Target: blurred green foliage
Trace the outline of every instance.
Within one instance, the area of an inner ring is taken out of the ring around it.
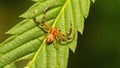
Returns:
[[[18,16],[25,12],[30,6],[31,4],[32,6],[33,2],[29,0],[0,0],[0,42],[1,42],[6,39],[9,35],[5,35],[3,34],[15,25],[21,20],[23,19],[18,17]]]
[[[77,49],[75,54],[74,55],[71,51],[69,61],[68,68],[120,68],[120,30],[119,32],[120,26],[120,0],[95,0],[97,1],[93,4],[91,4],[91,7],[89,17],[86,19],[85,24],[84,34],[82,36],[79,34],[78,44]],[[5,35],[4,33],[15,25],[21,20],[23,19],[19,18],[17,17],[28,9],[33,3],[29,0],[0,0],[0,42],[1,42],[6,39],[9,35]]]

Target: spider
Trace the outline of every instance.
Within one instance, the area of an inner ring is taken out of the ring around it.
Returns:
[[[43,13],[42,19],[43,23],[39,22],[36,18],[35,15],[35,10],[33,13],[33,20],[39,27],[40,25],[41,30],[42,29],[47,33],[46,38],[46,42],[49,44],[53,43],[55,39],[60,42],[65,41],[71,40],[71,38],[69,37],[72,31],[72,29],[70,26],[69,32],[65,34],[62,34],[59,29],[58,29],[55,27],[51,27],[46,21],[46,13],[47,9],[45,9]],[[72,25],[72,24],[71,23],[71,25]]]

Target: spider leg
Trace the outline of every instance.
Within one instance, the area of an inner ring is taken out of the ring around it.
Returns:
[[[72,31],[72,23],[70,23],[70,27],[69,30],[66,34],[67,38],[68,37],[71,35]]]
[[[35,17],[35,12],[37,12],[37,10],[35,10],[33,11],[33,15],[32,15],[33,20],[36,23],[36,25],[43,29],[45,32],[48,32],[50,28],[50,26],[48,25],[48,23],[42,23],[38,21],[37,18]],[[43,15],[42,19],[43,19],[43,22],[46,22],[45,17],[46,14]],[[44,18],[44,19],[43,18]]]
[[[46,22],[46,12],[55,4],[52,4],[46,8],[45,9],[43,12],[43,17],[42,18],[45,24]]]
[[[73,40],[73,35],[71,35],[72,33],[72,22],[70,25],[69,31],[65,34],[60,33],[60,32],[59,30],[58,39],[60,39],[60,44],[64,44],[69,43]]]
[[[41,23],[37,20],[35,16],[35,12],[37,12],[37,10],[34,10],[32,16],[33,20],[36,24],[37,25],[39,26]]]
[[[55,37],[58,42],[61,42],[62,40],[62,35],[61,37],[62,33],[61,35],[60,30],[58,30],[56,36]]]
[[[47,23],[46,18],[46,12],[55,4],[51,4],[51,5],[44,9],[42,18],[43,22],[43,26],[40,28],[43,28],[44,31],[49,32],[49,29],[52,27]]]
[[[73,39],[71,36],[72,32],[72,23],[70,23],[70,27],[68,32],[66,33],[67,34],[62,36],[65,37],[67,41],[69,41]]]
[[[61,45],[64,45],[71,42],[73,39],[72,37],[66,38],[68,37],[64,37],[63,39],[62,37],[62,41],[59,41]]]
[[[55,37],[57,42],[61,43],[59,44],[64,44],[61,42],[65,41],[63,42],[67,41],[67,38],[63,36],[63,33],[62,35],[59,31]]]
[[[45,9],[43,13],[42,19],[45,24],[46,22],[46,14],[47,10]]]
[[[43,12],[42,21],[43,19],[44,29],[45,27],[48,32],[51,27],[47,22],[46,19],[46,13],[51,6],[47,7]]]

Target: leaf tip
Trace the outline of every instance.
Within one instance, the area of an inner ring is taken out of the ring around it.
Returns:
[[[11,34],[9,35],[15,34],[14,31],[10,30],[4,33],[5,34]]]
[[[74,54],[76,50],[76,47],[77,43],[76,45],[72,46],[74,45],[70,46],[69,47],[69,48]]]
[[[23,18],[24,16],[22,15],[24,14],[20,15],[17,17]]]
[[[8,31],[3,34],[10,34],[12,33]]]
[[[79,31],[81,35],[83,35],[84,27],[80,28],[82,29],[78,29],[78,33]]]

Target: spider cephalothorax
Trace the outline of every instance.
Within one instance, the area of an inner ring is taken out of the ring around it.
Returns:
[[[46,17],[46,10],[45,10],[42,17],[43,23],[41,23],[36,19],[35,14],[35,10],[33,14],[33,19],[38,26],[39,24],[41,28],[46,32],[47,32],[46,38],[46,42],[49,44],[53,42],[54,42],[55,39],[60,42],[62,41],[66,41],[72,39],[68,37],[70,36],[69,35],[71,34],[72,29],[70,28],[69,32],[65,34],[62,34],[59,29],[55,28],[57,27],[52,27],[47,23],[45,19]]]

